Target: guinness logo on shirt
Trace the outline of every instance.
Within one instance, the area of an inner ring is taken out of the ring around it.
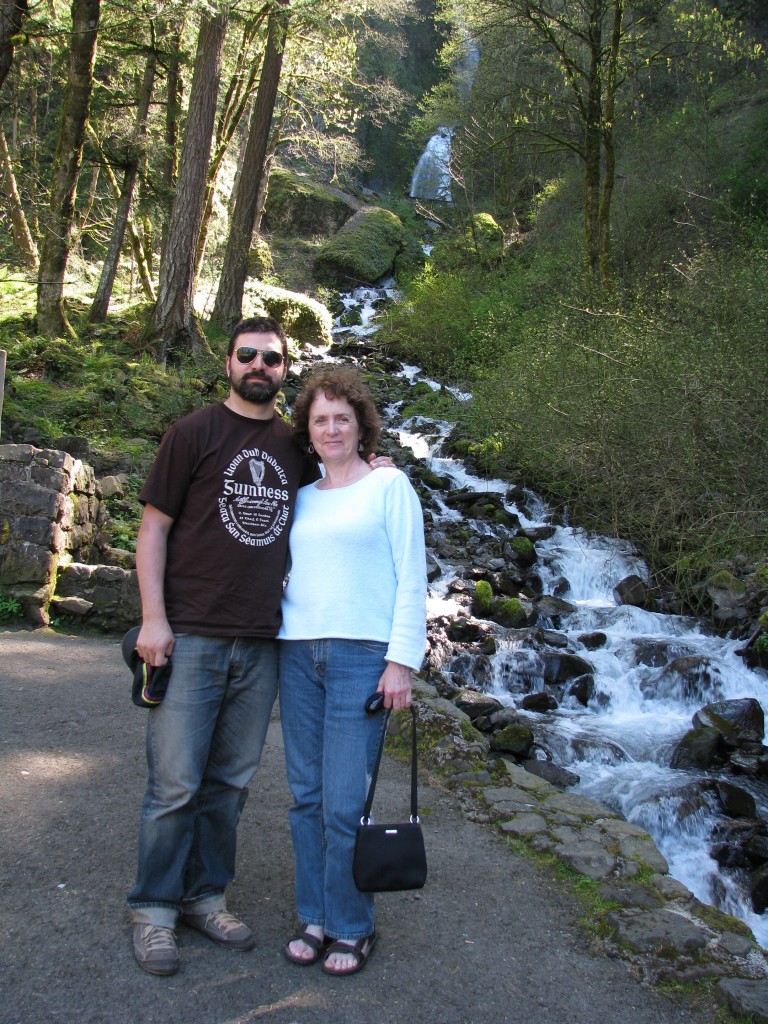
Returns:
[[[290,516],[288,482],[286,473],[273,456],[256,448],[243,450],[234,458],[225,471],[221,495],[218,500],[219,511],[223,525],[229,534],[244,545],[261,547],[271,544],[283,531]]]

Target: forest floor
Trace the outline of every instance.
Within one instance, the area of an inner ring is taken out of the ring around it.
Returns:
[[[280,949],[293,930],[292,857],[287,815],[289,795],[285,779],[279,721],[274,721],[240,826],[238,877],[229,890],[229,906],[256,929],[257,946],[249,953],[230,952],[180,927],[181,970],[171,978],[146,975],[133,960],[125,897],[134,877],[137,827],[145,779],[144,742],[145,713],[130,703],[130,676],[122,660],[118,637],[66,636],[49,631],[7,630],[0,633],[0,894],[0,1024],[52,1021],[82,1024],[364,1024],[494,1024],[524,1020],[539,1024],[699,1024],[708,1019],[668,1000],[660,992],[635,980],[625,962],[610,958],[579,924],[580,907],[564,888],[527,857],[517,855],[488,829],[463,818],[454,796],[424,779],[419,793],[429,864],[429,880],[422,892],[382,895],[377,902],[378,943],[365,970],[350,978],[330,978],[317,967],[295,967],[284,958]],[[407,768],[388,758],[376,792],[379,820],[396,820],[406,813]]]

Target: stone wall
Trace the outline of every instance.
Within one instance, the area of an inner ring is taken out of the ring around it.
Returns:
[[[109,540],[103,529],[105,515],[100,484],[90,466],[63,451],[37,448],[27,444],[0,445],[0,592],[7,598],[14,598],[21,604],[26,619],[34,626],[49,625],[51,615],[73,617],[108,631],[121,631],[138,622],[140,614],[135,569],[101,564],[110,555]]]

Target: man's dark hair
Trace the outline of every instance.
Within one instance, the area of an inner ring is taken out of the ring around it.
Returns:
[[[231,356],[234,351],[236,339],[243,333],[272,333],[278,336],[281,343],[285,365],[288,366],[289,360],[287,337],[282,325],[272,317],[260,316],[243,319],[239,322],[234,329],[230,339],[227,355]]]

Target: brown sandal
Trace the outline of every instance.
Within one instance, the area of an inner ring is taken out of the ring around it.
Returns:
[[[315,964],[321,957],[332,940],[327,937],[321,939],[307,932],[305,927],[292,936],[283,948],[283,953],[290,962],[302,966],[309,966]],[[302,957],[297,956],[290,951],[290,944],[296,940],[300,940],[313,950],[314,956]]]
[[[343,976],[351,975],[360,971],[364,967],[376,941],[376,932],[352,944],[342,941],[335,941],[326,949],[322,969],[328,975]],[[326,966],[327,960],[332,953],[350,954],[355,957],[355,964],[351,968],[339,970],[333,969]]]

